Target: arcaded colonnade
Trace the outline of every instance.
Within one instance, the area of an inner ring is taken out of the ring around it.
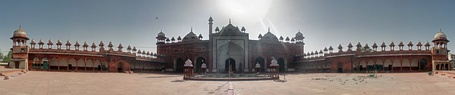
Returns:
[[[413,48],[412,41],[407,44],[407,49],[404,48],[405,45],[401,41],[398,45],[398,50],[395,50],[395,46],[394,42],[390,42],[388,50],[384,41],[380,46],[374,43],[371,50],[367,43],[363,47],[359,42],[356,46],[357,48],[354,52],[352,49],[353,46],[350,42],[348,45],[348,49],[344,51],[340,43],[338,47],[338,52],[333,52],[333,47],[326,48],[323,50],[312,52],[306,53],[308,54],[297,55],[300,59],[298,70],[306,72],[366,72],[370,71],[389,72],[409,72],[424,71],[428,71],[432,70],[432,63],[434,55],[441,56],[432,52],[432,49],[437,48],[433,51],[437,51],[439,54],[439,48],[446,48],[445,45],[440,45],[438,44],[431,48],[428,41],[425,45],[418,41],[417,48]],[[446,62],[440,63],[435,63],[435,70],[451,70],[451,64]],[[380,48],[378,51],[378,46]]]
[[[28,52],[28,66],[30,70],[49,70],[72,71],[107,71],[112,72],[135,71],[160,71],[165,63],[161,58],[165,56],[143,51],[138,50],[134,47],[128,46],[126,52],[122,51],[122,46],[120,43],[117,50],[114,50],[111,42],[109,42],[107,51],[104,48],[104,43],[101,41],[98,46],[94,43],[90,46],[91,50],[88,49],[89,45],[85,42],[81,45],[77,40],[73,47],[69,41],[64,45],[66,46],[63,50],[62,46],[63,44],[59,39],[57,42],[55,47],[53,47],[53,43],[50,39],[47,44],[47,48],[44,48],[44,42],[41,40],[36,44],[33,39],[30,44],[30,48]],[[82,46],[82,49],[79,47]],[[98,49],[95,47],[99,47]]]

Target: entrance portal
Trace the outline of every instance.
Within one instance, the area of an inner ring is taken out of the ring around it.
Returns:
[[[225,63],[225,72],[228,72],[229,71],[229,67],[232,67],[230,69],[235,72],[236,71],[235,60],[231,58],[230,58],[226,60]]]

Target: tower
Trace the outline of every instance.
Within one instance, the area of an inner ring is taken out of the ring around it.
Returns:
[[[431,51],[432,61],[432,70],[450,70],[452,69],[448,59],[448,54],[447,43],[450,41],[446,38],[448,37],[440,30],[434,37],[434,38],[432,41],[434,45]]]
[[[159,32],[156,38],[157,40],[156,46],[157,44],[157,54],[162,54],[162,45],[166,44],[165,43],[166,37],[165,35],[161,30],[160,34]]]
[[[19,69],[28,69],[28,64],[27,66],[28,60],[28,47],[26,44],[29,39],[26,35],[25,29],[24,31],[21,27],[20,25],[18,29],[14,31],[13,35],[14,36],[10,38],[13,42],[13,47],[11,48],[12,56],[12,57],[8,65],[9,67]]]
[[[156,45],[166,44],[165,43],[165,38],[166,40],[165,34],[161,31],[162,32],[158,33],[157,38],[156,36],[157,41]]]
[[[299,48],[303,50],[298,53],[304,53],[304,44],[305,46],[304,39],[305,37],[303,35],[300,31],[300,29],[297,34],[296,32],[295,38],[294,36],[296,44],[298,44]]]

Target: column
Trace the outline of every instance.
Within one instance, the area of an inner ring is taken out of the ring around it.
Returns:
[[[80,70],[78,68],[78,63],[79,59],[75,59],[76,60],[76,64],[75,68],[76,66],[76,71]]]
[[[60,70],[60,58],[57,58],[58,65],[57,63],[58,67],[58,70]]]
[[[92,71],[95,71],[95,65],[94,65],[96,60],[92,59]]]
[[[70,59],[66,60],[67,62],[66,67],[67,65],[67,71],[68,71],[70,67],[69,66],[70,63],[69,62]]]
[[[87,69],[87,60],[88,59],[84,58],[84,63],[85,64],[84,67],[85,65],[84,70],[85,72]]]
[[[401,58],[400,63],[400,67],[401,65],[400,70],[401,71],[403,71],[403,66],[402,62],[403,60]]]
[[[103,71],[103,60],[100,60],[100,65],[101,63],[100,67],[100,71]]]

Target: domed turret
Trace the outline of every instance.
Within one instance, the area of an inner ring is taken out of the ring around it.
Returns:
[[[161,30],[158,34],[158,36],[165,36],[165,35]]]
[[[166,37],[164,33],[161,31],[160,31],[157,36],[156,38],[157,40],[157,44],[156,42],[157,46],[159,44],[164,44],[165,42]]]
[[[21,28],[21,26],[16,30],[14,31],[13,36],[11,39],[16,38],[26,38],[28,41],[28,37],[26,35],[26,31]]]
[[[432,42],[439,41],[445,41],[449,42],[449,40],[448,40],[446,35],[440,30],[438,33],[436,33]]]
[[[434,43],[434,47],[438,48],[439,49],[443,49],[442,51],[438,53],[438,54],[444,51],[444,49],[445,51],[447,47],[447,43],[450,41],[446,38],[448,37],[443,33],[441,29],[440,30],[438,33],[436,33],[432,42]]]
[[[300,29],[296,34],[294,38],[296,39],[296,43],[303,43],[303,39],[305,38],[301,32],[300,33]]]

